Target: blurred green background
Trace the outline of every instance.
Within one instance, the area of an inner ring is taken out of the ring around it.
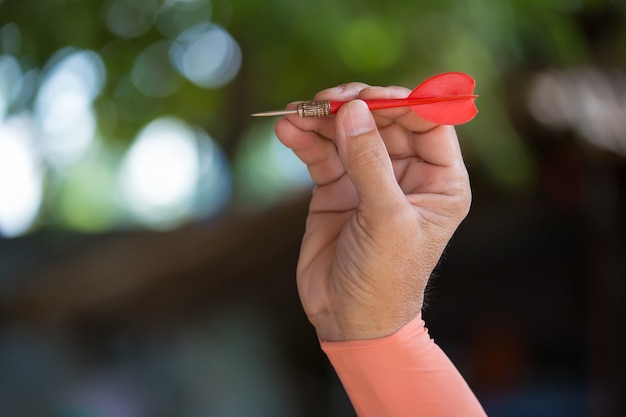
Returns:
[[[310,185],[305,168],[273,136],[273,119],[252,119],[251,112],[282,108],[291,101],[308,99],[321,89],[352,81],[412,88],[434,73],[465,71],[477,79],[479,117],[457,128],[474,188],[474,209],[452,243],[434,279],[427,319],[432,333],[467,377],[491,416],[620,416],[626,414],[625,316],[626,104],[626,3],[620,0],[329,1],[231,0],[0,0],[0,415],[15,416],[345,416],[353,413],[299,306],[293,280]]]

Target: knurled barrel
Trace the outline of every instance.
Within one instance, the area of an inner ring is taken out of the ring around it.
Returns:
[[[304,102],[299,104],[297,108],[299,117],[322,117],[330,115],[330,101],[325,100],[323,101],[310,101]]]

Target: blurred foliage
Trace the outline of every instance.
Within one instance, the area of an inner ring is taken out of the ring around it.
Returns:
[[[0,54],[16,56],[24,73],[41,74],[56,52],[69,46],[97,52],[106,67],[106,85],[95,101],[99,137],[120,155],[143,127],[160,116],[173,116],[206,130],[233,160],[247,132],[260,122],[249,118],[250,112],[283,107],[287,102],[309,98],[319,90],[345,82],[360,81],[377,85],[397,84],[412,87],[435,72],[464,71],[476,77],[480,115],[475,121],[459,128],[467,160],[474,171],[503,190],[519,191],[531,188],[538,175],[532,151],[512,122],[517,105],[525,98],[525,83],[534,70],[591,66],[623,69],[626,64],[626,4],[619,0],[499,0],[381,1],[364,0],[299,2],[283,0],[99,0],[0,0]],[[132,82],[134,67],[141,54],[159,53],[158,46],[170,41],[184,29],[203,22],[220,26],[232,36],[241,49],[242,63],[234,80],[211,89],[190,82],[165,60],[150,70],[162,92],[149,97]],[[23,88],[20,99],[12,102],[9,114],[30,110],[42,80],[35,75],[29,88]],[[47,205],[64,204],[71,200],[91,199],[90,195],[64,195],[58,201],[49,200]],[[82,206],[99,205],[103,199],[101,195]],[[13,27],[19,28],[19,39],[9,36]],[[101,169],[100,180],[108,182],[106,169]],[[79,178],[84,167],[73,168]],[[115,161],[115,151],[106,158]],[[116,162],[106,162],[113,170]],[[92,221],[78,218],[74,222]]]

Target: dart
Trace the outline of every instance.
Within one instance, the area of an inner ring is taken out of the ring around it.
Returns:
[[[409,107],[415,113],[425,119],[438,124],[457,125],[469,122],[478,112],[474,102],[478,96],[474,94],[475,80],[467,74],[459,72],[447,72],[430,77],[417,86],[406,98],[392,99],[376,99],[364,100],[370,110],[374,110],[398,107]],[[308,101],[299,103],[296,109],[271,111],[251,114],[254,116],[280,116],[290,114],[296,114],[300,117],[322,117],[335,114],[346,101],[334,101],[322,100],[320,101]]]

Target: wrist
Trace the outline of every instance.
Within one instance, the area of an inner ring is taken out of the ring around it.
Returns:
[[[421,303],[410,308],[404,308],[400,314],[390,314],[387,312],[381,314],[377,314],[369,311],[347,317],[342,314],[338,314],[328,311],[309,316],[309,319],[315,328],[319,339],[326,342],[334,342],[356,340],[366,340],[377,339],[389,336],[395,333],[407,323],[414,319],[421,311]]]

